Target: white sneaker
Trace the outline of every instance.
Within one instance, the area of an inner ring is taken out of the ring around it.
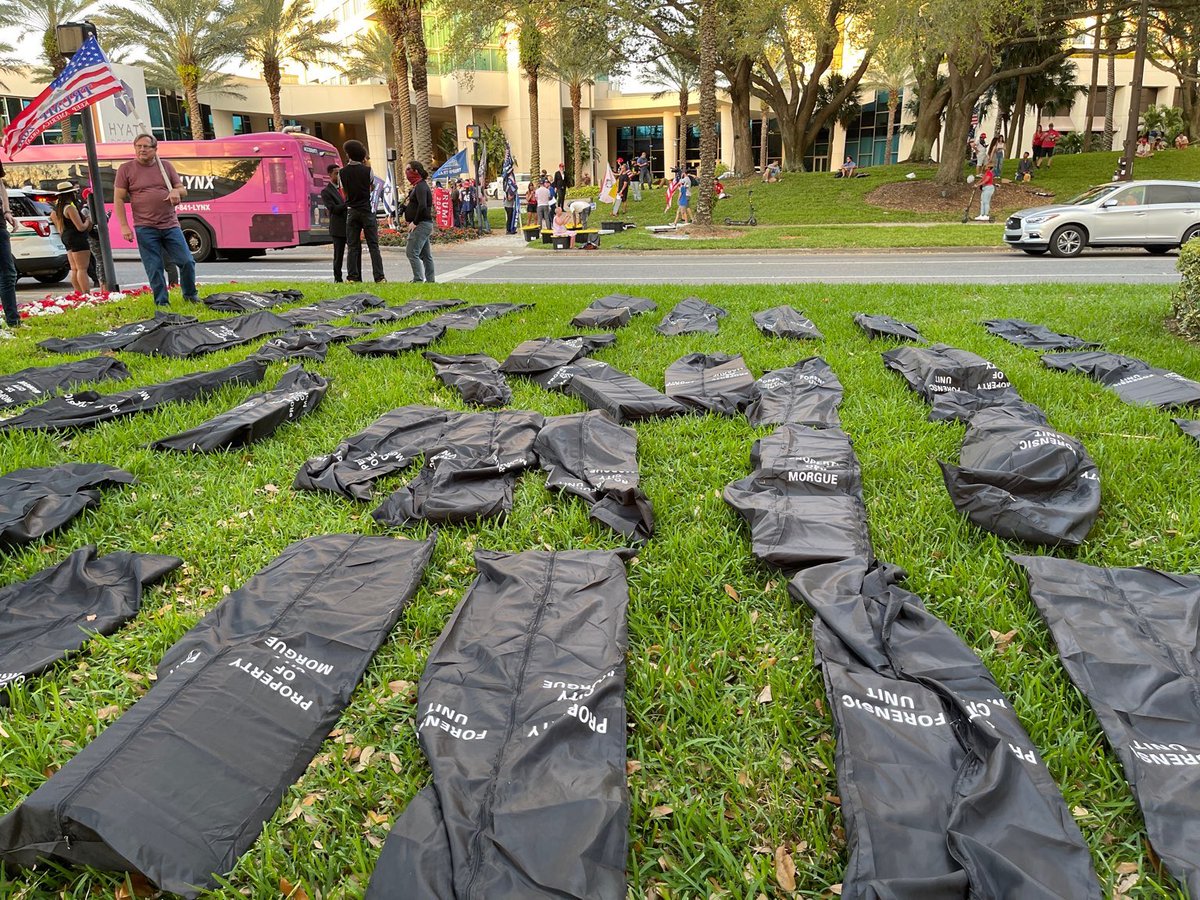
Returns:
[[[975,221],[990,221],[990,216],[984,216],[983,215],[975,217]]]

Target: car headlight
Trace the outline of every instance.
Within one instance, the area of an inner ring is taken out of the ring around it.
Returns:
[[[1030,217],[1024,219],[1024,223],[1030,225],[1039,225],[1058,217],[1059,214],[1044,214]]]

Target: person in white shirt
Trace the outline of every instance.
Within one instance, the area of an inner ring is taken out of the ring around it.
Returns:
[[[551,195],[551,191],[546,180],[543,178],[535,193],[537,206],[537,219],[539,226],[542,230],[552,230],[553,226]]]

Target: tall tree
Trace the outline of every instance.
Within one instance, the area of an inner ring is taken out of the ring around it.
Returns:
[[[411,159],[411,144],[404,144],[405,131],[411,132],[407,102],[401,105],[401,87],[397,77],[394,55],[395,43],[382,28],[371,28],[358,34],[351,48],[351,53],[347,61],[340,69],[351,82],[360,82],[380,80],[387,85],[393,125],[393,141],[398,153],[404,154],[406,160]],[[407,101],[408,85],[404,84],[404,97]]]
[[[1103,150],[1112,151],[1115,131],[1116,60],[1119,50],[1119,45],[1124,27],[1124,20],[1114,10],[1107,19],[1105,26],[1106,56],[1106,87],[1104,121]]]
[[[538,7],[528,2],[519,6],[518,33],[518,55],[520,64],[526,78],[530,116],[530,171],[535,178],[541,170],[540,143],[539,76],[544,60],[544,46]]]
[[[910,49],[898,42],[889,42],[880,45],[864,78],[863,87],[874,90],[881,90],[887,93],[888,120],[887,125],[887,141],[885,151],[884,164],[891,164],[894,160],[892,154],[892,136],[896,132],[897,116],[903,92],[913,80]]]
[[[315,19],[311,0],[234,0],[232,25],[245,35],[239,53],[241,58],[260,67],[269,93],[275,131],[283,129],[283,118],[280,104],[282,65],[289,61],[307,65],[339,52],[339,47],[326,39],[336,24],[330,19]]]
[[[428,82],[428,51],[424,34],[424,0],[372,0],[377,18],[397,43],[402,44],[404,61],[397,57],[394,62],[399,80],[402,68],[407,68],[407,77],[402,81],[406,86],[410,78],[415,104],[412,109],[412,157],[427,165],[432,165],[434,149],[431,127]]]
[[[394,113],[398,112],[401,142],[396,147],[405,161],[414,159],[413,133],[414,129],[410,92],[408,59],[405,38],[407,24],[402,11],[394,4],[375,2],[374,7],[376,17],[391,43],[390,52],[391,65],[396,82],[398,106],[394,107]]]
[[[686,161],[687,134],[690,92],[698,86],[698,62],[672,49],[663,47],[661,54],[654,57],[649,69],[642,72],[641,77],[646,83],[665,89],[652,94],[652,99],[659,99],[669,92],[677,94],[679,119],[677,133],[674,137],[676,144],[676,165],[683,167]],[[673,137],[664,135],[664,140],[669,140]]]
[[[823,128],[832,123],[843,104],[854,95],[872,60],[876,48],[869,36],[863,57],[854,70],[840,81],[837,91],[822,93],[822,81],[832,69],[843,34],[846,17],[858,12],[867,20],[870,12],[857,0],[792,0],[782,10],[772,34],[778,48],[778,63],[758,66],[752,77],[753,93],[771,106],[779,121],[785,156],[785,168],[792,170],[802,169],[805,156]]]
[[[1183,113],[1186,132],[1192,141],[1200,142],[1200,4],[1187,3],[1174,7],[1160,6],[1151,30],[1151,47],[1148,58],[1154,66],[1175,76],[1179,86],[1179,106]]]
[[[81,20],[85,9],[92,5],[93,0],[6,0],[0,7],[0,22],[5,27],[18,27],[25,33],[39,34],[42,57],[48,71],[50,81],[63,71],[67,61],[58,51],[56,28],[61,23]],[[67,117],[61,125],[63,143],[72,141],[71,124],[73,117]],[[2,49],[6,60],[12,59],[7,55],[14,49],[6,44]],[[12,67],[2,65],[4,71],[12,71]],[[14,59],[13,66],[20,65]]]
[[[700,225],[711,226],[714,190],[715,166],[717,142],[716,73],[718,46],[718,17],[717,0],[700,0],[701,6],[699,25],[699,55],[700,159],[698,193],[695,199],[695,221]]]
[[[1088,98],[1083,137],[1082,152],[1090,152],[1093,136],[1095,101],[1098,89],[1099,65],[1101,54],[1104,13],[1104,0],[1096,0],[1095,21],[1092,37],[1091,68],[1091,74],[1088,92]]]
[[[145,67],[148,82],[162,88],[179,90],[184,94],[193,139],[204,139],[205,131],[199,96],[201,90],[237,95],[229,86],[229,76],[220,71],[220,67],[235,57],[245,40],[244,34],[233,20],[231,4],[224,0],[141,0],[137,5],[110,5],[96,18],[113,46],[141,48],[150,61]]]
[[[620,61],[618,49],[622,38],[621,23],[606,4],[568,6],[553,22],[545,38],[546,53],[544,66],[547,72],[567,85],[572,111],[572,162],[573,183],[577,185],[583,182],[582,132],[581,125],[582,90],[585,85],[593,85],[598,74],[614,74]]]

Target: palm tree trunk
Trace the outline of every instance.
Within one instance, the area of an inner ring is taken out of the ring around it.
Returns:
[[[402,112],[400,100],[400,86],[398,80],[394,76],[387,78],[387,83],[393,127],[393,142],[397,153],[403,155],[404,149],[404,135],[405,131],[403,127]],[[403,161],[406,162],[412,157],[406,156]]]
[[[717,0],[702,0],[700,17],[699,40],[700,62],[699,73],[700,131],[700,162],[698,194],[694,200],[696,222],[707,227],[712,225],[713,185],[717,147],[717,131],[716,86],[715,82],[717,54]]]
[[[769,122],[770,110],[768,105],[764,103],[762,105],[760,119],[760,138],[759,169],[761,174],[765,175],[769,160],[768,136],[769,130]]]
[[[204,140],[204,128],[201,116],[201,105],[199,99],[199,90],[197,81],[193,79],[185,79],[183,84],[185,99],[188,109],[190,123],[193,140]]]
[[[884,161],[884,165],[889,165],[893,162],[892,155],[892,150],[893,134],[896,122],[896,114],[899,104],[899,94],[896,90],[889,91],[888,108],[888,117]]]
[[[572,170],[574,174],[574,185],[582,185],[582,159],[581,146],[582,142],[581,121],[582,85],[578,82],[571,82],[569,86],[570,99],[572,110],[573,133],[572,138]]]
[[[283,123],[280,102],[281,80],[279,61],[273,58],[264,58],[263,63],[263,76],[268,89],[273,118],[273,131],[282,131]]]
[[[528,94],[530,114],[530,174],[536,178],[541,170],[540,159],[538,72],[539,66],[535,65],[526,66],[525,72],[528,83]]]
[[[399,121],[403,125],[402,132],[403,143],[400,149],[405,161],[414,159],[413,122],[410,88],[408,58],[404,48],[403,41],[399,40],[394,45],[392,59],[396,74],[399,108]]]
[[[1114,124],[1115,100],[1115,66],[1117,45],[1119,41],[1119,34],[1114,33],[1115,29],[1110,25],[1108,30],[1107,83],[1105,102],[1105,122],[1104,127],[1103,150],[1112,151],[1115,130]]]
[[[1091,148],[1094,117],[1094,100],[1098,86],[1099,62],[1100,61],[1104,4],[1103,0],[1097,0],[1096,9],[1096,21],[1093,38],[1092,62],[1090,84],[1088,92],[1087,111],[1083,135],[1082,152],[1090,152]]]
[[[1007,146],[1012,149],[1013,155],[1019,155],[1019,147],[1014,143],[1014,139],[1018,117],[1022,114],[1026,104],[1025,100],[1027,87],[1027,75],[1020,75],[1018,79],[1016,95],[1013,107],[1013,114],[1010,121],[1010,125],[1006,139]]]
[[[405,41],[411,68],[411,79],[416,101],[413,144],[414,158],[431,167],[433,161],[433,147],[431,133],[427,67],[428,55],[423,35],[422,6],[420,2],[411,2],[407,8],[407,25]]]

